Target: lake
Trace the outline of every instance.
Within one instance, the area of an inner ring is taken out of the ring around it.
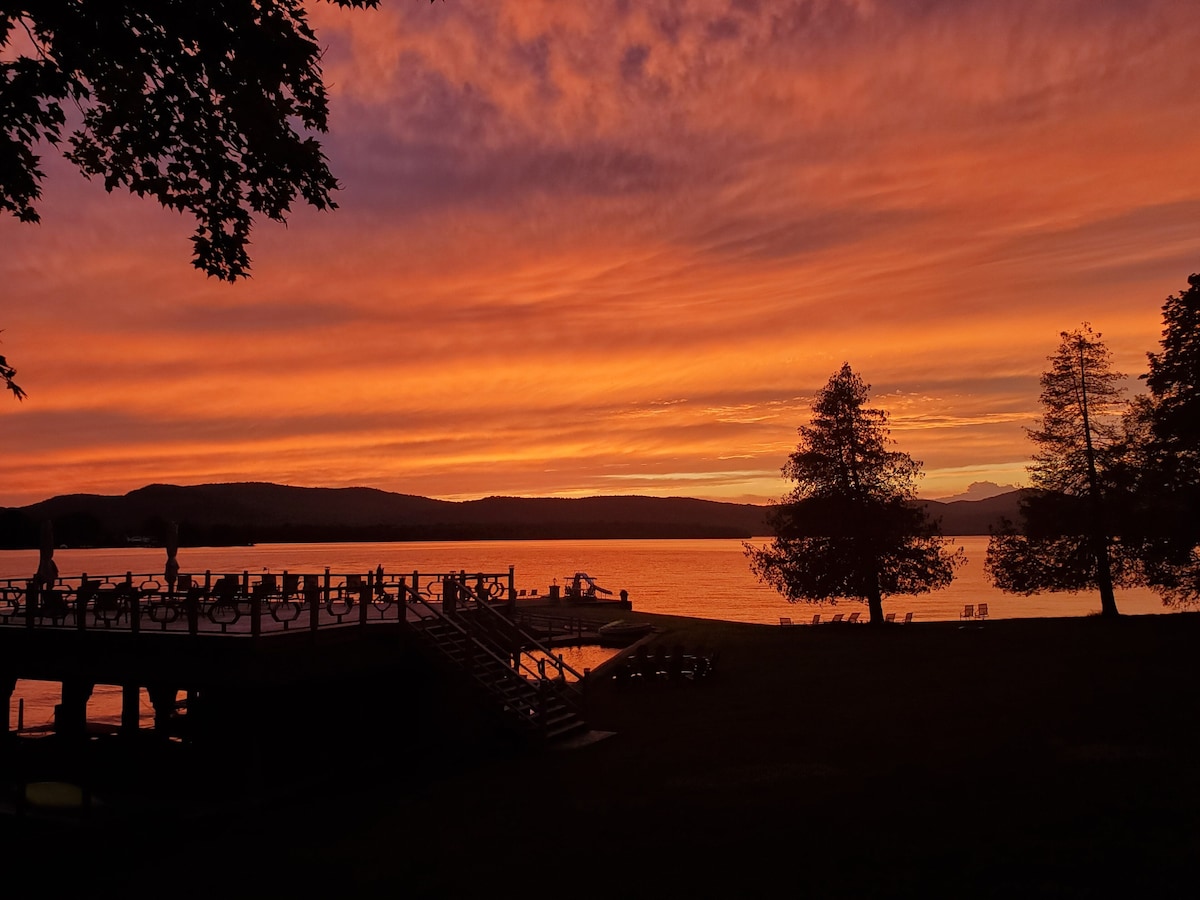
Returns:
[[[512,565],[517,589],[547,593],[550,584],[568,585],[575,572],[586,572],[599,585],[615,593],[626,590],[635,611],[777,625],[781,615],[806,623],[816,611],[827,619],[833,607],[789,603],[753,577],[739,540],[565,540],[529,541],[303,544],[266,544],[247,547],[181,548],[177,556],[183,573],[260,571],[322,572],[326,566],[336,573],[366,573],[381,565],[389,572],[505,571]],[[968,561],[949,588],[929,595],[886,597],[883,607],[901,618],[911,610],[916,621],[956,620],[964,605],[987,601],[991,618],[1082,616],[1100,611],[1096,592],[1020,596],[1004,594],[989,585],[984,573],[987,536],[954,538],[965,549]],[[60,549],[54,555],[61,575],[150,574],[162,572],[166,553],[158,548]],[[10,722],[16,726],[19,700],[25,699],[24,721],[27,727],[49,723],[58,686],[20,680],[12,698]],[[0,579],[31,577],[38,567],[37,550],[0,551]],[[1146,589],[1118,590],[1117,607],[1126,614],[1167,613],[1157,595]],[[88,718],[116,724],[119,720],[120,688],[97,685]],[[862,603],[841,603],[836,611],[864,610]],[[153,713],[143,691],[143,717],[147,722]],[[592,659],[579,661],[578,668],[596,664]],[[751,541],[761,546],[767,537]]]
[[[779,594],[755,580],[739,540],[565,540],[460,542],[265,544],[247,547],[182,548],[177,556],[183,573],[262,571],[320,572],[327,566],[334,572],[368,572],[381,565],[389,572],[505,571],[513,565],[517,589],[538,589],[543,595],[552,583],[567,584],[576,571],[587,572],[599,585],[615,593],[626,589],[636,611],[775,625],[782,614],[805,620],[820,607],[787,603]],[[1003,594],[989,585],[983,571],[987,536],[955,538],[969,559],[948,589],[916,597],[899,596],[885,599],[885,609],[902,615],[911,609],[918,621],[955,620],[965,603],[988,602],[992,618],[1089,615],[1100,610],[1096,593],[1045,594],[1026,597]],[[117,549],[61,549],[54,554],[61,574],[162,573],[166,553],[158,548],[125,548]],[[0,578],[28,578],[38,569],[37,550],[0,551]],[[1155,613],[1164,611],[1158,596],[1145,589],[1117,591],[1118,608],[1125,613]],[[842,604],[839,609],[864,609],[862,604]]]

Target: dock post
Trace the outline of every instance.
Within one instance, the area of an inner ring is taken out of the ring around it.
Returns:
[[[54,728],[56,734],[76,738],[86,737],[87,713],[87,705],[94,688],[94,683],[79,679],[66,679],[61,684],[61,702],[55,707]]]
[[[184,597],[184,605],[186,613],[188,626],[188,633],[195,636],[198,632],[199,600],[198,592],[193,588],[189,588]]]
[[[365,581],[366,585],[366,591],[360,594],[359,613],[359,623],[364,629],[368,623],[368,608],[372,605],[371,601],[376,595],[376,585],[373,572],[368,570]]]
[[[129,600],[129,616],[131,632],[135,635],[139,633],[140,629],[140,593],[134,590],[132,580],[132,573],[127,571],[126,578],[126,594]]]
[[[122,684],[122,696],[120,734],[124,737],[136,736],[140,727],[140,688],[138,684],[126,682]]]
[[[5,714],[5,722],[4,735],[7,736],[11,730],[10,710],[11,704],[11,698],[14,691],[17,679],[15,674],[6,674],[0,677],[0,694],[3,698]],[[19,703],[18,718],[18,731],[23,723],[23,699]]]
[[[160,684],[148,685],[147,690],[154,712],[154,727],[156,736],[165,741],[170,735],[170,724],[176,708],[177,703],[178,689]]]
[[[76,619],[76,629],[80,631],[86,630],[87,595],[84,589],[88,582],[87,572],[81,574],[78,591],[76,593],[75,611]]]
[[[508,601],[507,605],[510,617],[514,615],[516,610],[516,603],[515,574],[514,576],[515,567],[510,565],[508,571]]]
[[[323,607],[327,608],[331,600],[331,582],[330,567],[326,566],[324,570],[323,579],[317,593],[310,620],[311,631],[315,634],[319,627],[320,621],[320,612]]]

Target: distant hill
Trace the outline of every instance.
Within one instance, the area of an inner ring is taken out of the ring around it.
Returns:
[[[1000,525],[1003,520],[1017,522],[1020,518],[1019,510],[1020,502],[1026,491],[1020,489],[979,500],[960,500],[948,502],[932,501],[921,501],[931,518],[940,522],[942,533],[946,535],[987,535],[991,529]]]
[[[59,496],[22,508],[0,508],[0,548],[36,548],[41,521],[53,520],[56,544],[72,546],[123,546],[133,541],[162,544],[170,522],[178,523],[180,543],[185,546],[215,546],[247,543],[438,540],[650,538],[748,538],[769,534],[766,506],[690,499],[629,496],[568,499],[500,497],[454,502],[364,488],[305,488],[266,483],[234,483],[191,486],[152,484],[121,496],[77,494]],[[922,501],[947,535],[983,534],[1004,515],[1015,519],[1019,491],[977,501]]]

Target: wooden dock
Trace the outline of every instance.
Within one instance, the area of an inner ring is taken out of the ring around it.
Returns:
[[[0,696],[5,697],[6,734],[11,733],[7,703],[19,678],[58,682],[63,687],[53,729],[59,737],[87,736],[86,703],[96,684],[121,685],[124,695],[121,730],[132,735],[140,730],[140,690],[145,689],[155,710],[155,730],[165,738],[204,743],[235,743],[269,734],[283,742],[306,730],[331,706],[361,720],[402,719],[407,696],[404,681],[437,679],[459,682],[498,713],[498,721],[533,739],[553,738],[581,727],[578,691],[567,684],[580,678],[551,653],[562,633],[521,627],[511,566],[506,572],[367,573],[205,573],[164,586],[162,576],[124,575],[65,577],[40,585],[33,581],[0,581]]]

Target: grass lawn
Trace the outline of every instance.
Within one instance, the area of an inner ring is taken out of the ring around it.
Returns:
[[[502,897],[550,892],[568,897],[1194,897],[1200,856],[1200,615],[990,621],[963,627],[955,623],[777,627],[633,614],[658,626],[654,641],[718,651],[716,670],[707,680],[622,685],[600,672],[587,689],[587,718],[600,737],[573,749],[522,752],[491,744],[460,708],[427,709],[396,726],[396,739],[311,759],[309,788],[233,814],[148,827],[68,827],[25,833],[11,820],[3,826],[4,857],[29,870],[71,860],[40,875],[83,879],[90,887],[169,896]],[[268,781],[273,761],[258,760]],[[165,785],[182,774],[161,773]]]

